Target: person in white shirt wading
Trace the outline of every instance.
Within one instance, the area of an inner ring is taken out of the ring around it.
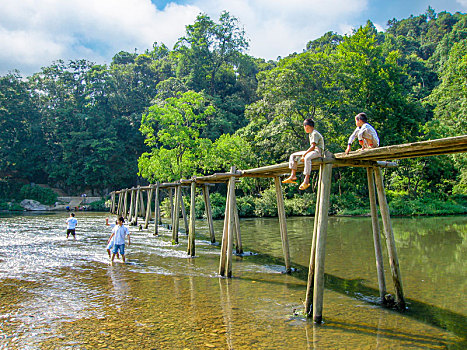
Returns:
[[[66,220],[67,228],[66,235],[67,233],[67,239],[68,239],[70,234],[72,234],[74,239],[76,239],[75,234],[75,229],[77,224],[77,220],[74,216],[76,215],[74,213],[70,213],[70,217]]]
[[[124,217],[118,217],[118,225],[112,228],[112,233],[109,239],[109,242],[113,240],[114,243],[112,253],[111,262],[113,263],[116,254],[119,252],[122,258],[122,261],[125,262],[125,237],[128,236],[128,247],[130,244],[130,233],[127,227],[123,226],[124,221]]]

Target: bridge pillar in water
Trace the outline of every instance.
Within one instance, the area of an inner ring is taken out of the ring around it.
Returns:
[[[395,292],[395,300],[396,304],[399,309],[405,309],[405,301],[403,291],[402,282],[394,236],[391,223],[389,208],[386,197],[383,180],[382,172],[381,168],[374,168],[375,179],[377,190],[380,209],[386,241],[391,271]]]

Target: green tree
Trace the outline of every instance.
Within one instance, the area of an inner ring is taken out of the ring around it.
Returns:
[[[44,152],[45,145],[41,125],[41,117],[29,90],[27,82],[23,81],[18,73],[12,73],[0,78],[0,178],[4,178],[25,179],[31,181],[43,181],[47,178],[43,168],[46,158]]]
[[[202,129],[206,126],[206,118],[214,112],[214,108],[210,105],[206,105],[206,100],[201,94],[191,91],[179,93],[177,97],[171,97],[152,105],[142,119],[141,131],[145,138],[145,143],[151,148],[151,152],[145,152],[139,159],[139,174],[151,181],[171,181],[192,176],[201,168],[201,160],[205,158],[207,150],[211,147],[211,141],[199,137]]]

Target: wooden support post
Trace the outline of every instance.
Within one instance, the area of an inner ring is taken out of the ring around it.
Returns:
[[[378,282],[381,304],[385,301],[384,297],[386,293],[386,285],[385,281],[383,260],[379,226],[376,198],[374,175],[374,169],[370,167],[366,169],[367,171],[369,194],[370,207],[372,222],[372,227],[374,244],[376,265],[377,270]]]
[[[173,192],[172,188],[168,188],[169,200],[170,208],[169,212],[169,216],[172,222],[173,222],[173,212],[174,208],[173,203]]]
[[[209,188],[207,185],[203,185],[202,189],[203,193],[203,197],[205,206],[205,211],[207,219],[209,232],[210,234],[211,243],[215,243],[215,235],[213,225],[212,212],[209,194]]]
[[[381,168],[375,168],[374,171],[380,209],[386,241],[393,282],[395,291],[396,305],[401,309],[405,309],[405,302],[403,292],[402,282],[394,236],[390,219],[390,214],[385,192]]]
[[[184,221],[185,228],[185,232],[187,236],[189,233],[189,226],[187,217],[186,212],[186,210],[183,198],[183,190],[181,190],[181,201],[180,199],[181,207],[182,217]]]
[[[117,208],[116,212],[117,216],[120,215],[121,208],[122,202],[122,194],[121,190],[119,196],[118,194]]]
[[[138,215],[144,219],[146,210],[145,212],[144,198],[143,194],[144,190],[142,189],[141,189],[139,198],[140,202],[140,207],[139,205],[140,211],[140,215]]]
[[[155,214],[154,225],[155,223],[154,231],[154,235],[157,236],[158,234],[158,227],[161,222],[160,213],[160,206],[159,201],[160,191],[159,184],[157,181],[155,191],[155,200],[154,198],[155,204]]]
[[[115,191],[113,192],[111,192],[111,202],[110,213],[113,214],[115,213],[115,194],[116,196]]]
[[[236,254],[241,255],[243,254],[243,250],[242,243],[240,225],[238,210],[235,193],[234,194],[234,223],[236,247]]]
[[[328,220],[329,201],[332,175],[332,164],[325,164],[323,167],[323,172],[321,178],[320,202],[317,232],[316,245],[315,270],[313,298],[313,321],[320,324],[322,320],[322,315],[324,292],[324,274],[325,270],[324,266],[325,258],[325,249],[327,232]]]
[[[175,197],[173,214],[172,223],[172,244],[178,244],[179,242],[178,236],[179,230],[179,223],[180,205],[181,191],[181,187],[182,186],[178,185],[175,188]]]
[[[278,176],[274,177],[277,202],[278,215],[280,227],[280,231],[282,247],[286,269],[286,273],[291,274],[290,256],[288,239],[286,219],[282,189],[280,178]]]
[[[132,224],[136,226],[138,223],[138,219],[140,203],[139,196],[140,198],[141,191],[140,186],[138,186],[136,191],[135,202],[135,208],[133,217]]]
[[[149,220],[151,215],[151,208],[153,192],[154,190],[152,185],[147,194],[147,205],[146,214],[145,218],[144,229],[147,229],[149,224]]]
[[[128,200],[127,202],[128,196],[128,189],[125,189],[124,196],[123,213],[122,213],[125,220],[128,216]]]
[[[196,216],[195,205],[196,187],[196,183],[194,180],[191,184],[190,208],[190,223],[189,228],[188,249],[188,254],[192,257],[196,256],[195,255],[195,222]]]
[[[314,282],[315,268],[316,246],[316,239],[317,235],[318,221],[320,209],[321,186],[323,169],[322,163],[319,168],[319,174],[317,190],[315,210],[313,231],[312,238],[312,243],[311,247],[309,268],[307,286],[307,290],[305,304],[305,311],[307,316],[310,317],[312,316],[312,306],[313,298]]]
[[[131,191],[130,204],[130,209],[129,214],[128,221],[131,225],[133,218],[134,204],[135,190],[133,187],[130,191]]]
[[[235,220],[235,177],[231,177],[229,180],[229,195],[228,202],[229,200],[228,227],[227,242],[226,259],[226,263],[227,277],[230,278],[232,277],[232,270],[233,248],[234,234],[235,226],[234,228]],[[235,169],[231,172],[235,172]]]
[[[229,215],[230,212],[229,207],[229,202],[230,194],[229,196],[230,188],[230,182],[228,182],[227,185],[227,194],[225,211],[224,218],[223,232],[221,244],[220,260],[219,271],[219,275],[224,276],[225,276],[226,261],[227,247],[228,242],[227,235],[228,237]]]

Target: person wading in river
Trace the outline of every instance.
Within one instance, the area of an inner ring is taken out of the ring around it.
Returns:
[[[75,233],[75,229],[77,224],[77,220],[74,216],[76,215],[74,213],[70,213],[70,217],[66,220],[67,228],[66,235],[67,233],[67,239],[68,239],[70,234],[72,234],[74,239],[76,239]]]
[[[114,235],[111,235],[108,240],[107,243],[106,249],[108,253],[109,258],[111,258],[111,251],[113,250],[114,244]],[[112,230],[113,230],[114,227],[118,225],[118,220],[115,221],[115,224],[109,224],[109,220],[110,219],[106,218],[106,226],[111,226]],[[120,257],[118,251],[117,254],[117,259],[121,258]]]
[[[125,262],[125,237],[128,236],[128,247],[130,244],[130,233],[127,227],[123,226],[124,221],[124,217],[119,217],[118,221],[118,225],[117,225],[112,229],[112,233],[109,239],[109,243],[113,238],[114,244],[112,252],[111,262],[113,263],[116,254],[119,252],[122,258],[123,262]]]

